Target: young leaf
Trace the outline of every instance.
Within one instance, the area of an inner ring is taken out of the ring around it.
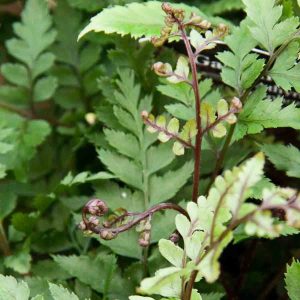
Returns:
[[[189,63],[187,58],[183,56],[180,56],[177,62],[176,68],[173,73],[175,74],[167,78],[167,80],[172,83],[176,84],[188,80],[189,70]]]
[[[79,298],[73,293],[69,291],[65,288],[60,285],[52,284],[54,283],[49,283],[49,289],[54,300],[60,300],[64,299],[69,300],[79,300]]]
[[[4,261],[4,265],[8,268],[12,269],[16,272],[20,273],[21,274],[25,274],[29,272],[31,267],[31,261],[32,259],[30,254],[29,253],[29,249],[21,249],[13,254],[13,255],[6,257],[5,257]]]
[[[179,298],[181,289],[181,276],[188,275],[190,272],[186,270],[174,267],[170,267],[161,269],[156,272],[154,277],[144,279],[141,283],[139,290],[146,294],[157,294],[161,295],[165,297],[172,297]]]
[[[24,281],[18,282],[17,281],[14,277],[10,276],[4,276],[0,274],[0,299],[11,300],[16,300],[14,299],[23,300],[27,300],[29,299],[30,291],[27,284]]]
[[[286,171],[288,176],[300,178],[300,150],[295,147],[291,145],[287,146],[282,145],[278,144],[271,144],[273,145],[264,144],[261,149],[275,166],[277,169],[281,170]]]
[[[247,15],[252,22],[249,26],[249,28],[254,39],[258,41],[265,49],[272,53],[276,47],[280,45],[296,31],[299,22],[298,18],[294,17],[286,19],[280,22],[280,18],[282,14],[282,6],[275,6],[275,0],[266,0],[262,1],[258,0],[242,0],[246,6],[246,11]]]
[[[291,300],[297,300],[299,299],[300,291],[299,281],[300,279],[300,262],[298,261],[293,260],[292,264],[287,266],[287,270],[285,274],[285,278],[286,288],[289,296]]]
[[[182,267],[182,265],[184,254],[183,250],[172,242],[168,240],[162,239],[159,242],[159,250],[162,255],[173,265],[176,267]]]

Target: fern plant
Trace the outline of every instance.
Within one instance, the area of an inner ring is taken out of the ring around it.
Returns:
[[[263,177],[264,155],[260,153],[230,171],[226,170],[223,176],[218,175],[224,166],[224,159],[232,144],[247,135],[261,132],[264,128],[291,127],[299,130],[299,108],[292,104],[282,108],[282,99],[278,98],[273,101],[266,99],[266,87],[258,85],[262,76],[271,76],[278,85],[286,90],[293,88],[298,89],[297,60],[299,29],[299,19],[293,17],[281,21],[282,8],[272,0],[262,2],[245,0],[247,19],[224,40],[230,50],[219,53],[217,57],[223,64],[221,76],[224,84],[232,88],[233,98],[229,101],[217,99],[202,101],[201,88],[205,84],[200,82],[197,70],[197,61],[202,52],[212,49],[227,35],[228,27],[223,24],[217,25],[206,20],[196,10],[192,13],[183,6],[172,6],[167,3],[162,3],[162,10],[165,14],[164,25],[159,34],[157,24],[152,23],[152,17],[143,20],[143,14],[157,15],[157,20],[162,20],[157,2],[150,2],[145,5],[131,4],[126,7],[115,7],[104,11],[92,19],[90,24],[80,33],[80,38],[89,31],[102,31],[108,33],[130,34],[136,38],[146,35],[157,48],[170,41],[183,41],[188,57],[180,56],[174,69],[169,63],[157,62],[152,67],[158,76],[165,78],[166,85],[157,87],[161,92],[183,102],[175,107],[167,106],[168,112],[180,118],[150,115],[151,105],[139,105],[139,109],[134,108],[138,102],[131,95],[136,93],[134,86],[127,90],[119,84],[119,88],[124,91],[122,95],[116,93],[113,102],[113,113],[119,123],[139,139],[139,145],[131,135],[126,135],[109,130],[104,131],[107,142],[122,154],[135,159],[139,154],[138,145],[144,155],[148,147],[143,147],[145,131],[138,133],[142,118],[150,133],[158,133],[157,139],[164,143],[173,140],[173,153],[180,156],[185,154],[185,149],[191,149],[194,155],[192,196],[186,210],[174,203],[161,203],[175,196],[162,197],[158,194],[144,205],[145,212],[138,213],[125,210],[121,213],[112,215],[100,225],[99,217],[106,215],[109,209],[105,201],[93,199],[83,208],[83,220],[80,225],[83,230],[99,234],[101,238],[108,240],[116,238],[119,234],[137,225],[142,232],[142,237],[139,241],[142,246],[148,246],[151,233],[151,218],[158,210],[171,209],[180,212],[175,219],[177,233],[171,236],[171,240],[161,239],[158,244],[160,252],[173,266],[157,270],[154,276],[143,280],[138,291],[142,294],[155,294],[174,299],[201,299],[201,295],[193,286],[203,278],[210,283],[216,281],[220,274],[219,256],[234,237],[234,229],[243,224],[245,234],[273,238],[279,236],[286,226],[299,227],[300,206],[299,192],[292,189],[275,187],[268,189]],[[101,150],[100,159],[117,178],[144,192],[144,198],[153,197],[152,188],[159,188],[161,194],[167,193],[169,185],[150,182],[150,190],[145,188],[145,173],[140,173],[125,160]],[[207,186],[207,196],[199,195],[201,157],[206,147],[216,154],[216,162]],[[260,205],[245,201],[253,192],[253,188],[259,188]],[[124,21],[120,16],[126,14],[137,13],[139,24]],[[274,210],[282,210],[287,221],[287,226],[272,216]],[[256,46],[260,46],[269,59],[258,57]],[[145,165],[142,157],[140,163],[145,172],[152,164]],[[151,299],[153,298],[132,295],[131,299]],[[166,173],[166,184],[175,178]],[[184,245],[176,245],[181,236]],[[288,64],[282,64],[288,57]],[[123,108],[116,108],[116,103]]]
[[[21,1],[0,0],[2,38],[0,89],[0,249],[0,299],[102,299],[106,300],[196,299],[265,299],[271,297],[298,299],[299,263],[297,259],[299,232],[299,119],[299,86],[299,5],[293,0],[174,1],[170,4],[159,1],[127,0],[100,1],[88,0],[31,0]],[[92,14],[99,11],[98,15],[88,21]]]

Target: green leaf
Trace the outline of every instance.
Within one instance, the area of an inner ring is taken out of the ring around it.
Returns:
[[[162,85],[157,86],[157,90],[164,95],[177,100],[183,103],[183,104],[190,105],[193,103],[194,98],[192,90],[190,86],[185,83],[179,83],[175,85],[168,84]]]
[[[147,154],[148,170],[149,174],[152,174],[163,168],[167,166],[174,160],[175,156],[172,152],[172,150],[171,143],[164,143],[156,146],[152,146],[147,150]]]
[[[104,7],[108,5],[105,0],[101,1],[100,3],[93,0],[68,0],[69,5],[75,8],[88,11],[89,12],[94,12],[98,11]]]
[[[142,180],[142,172],[138,165],[135,162],[131,161],[123,156],[117,154],[111,151],[101,149],[103,150],[98,151],[99,158],[115,176],[124,182],[128,184],[141,190],[143,189]]]
[[[136,259],[141,259],[142,257],[142,248],[139,246],[138,241],[139,236],[137,232],[133,230],[129,230],[121,234],[115,239],[108,241],[101,240],[102,244],[109,247],[116,254]]]
[[[107,8],[91,19],[90,23],[80,32],[79,38],[91,31],[99,32],[103,31],[108,34],[111,33],[117,33],[122,35],[130,34],[132,37],[137,38],[144,36],[149,37],[155,35],[160,35],[161,28],[164,27],[164,17],[165,15],[161,8],[161,2],[155,1],[148,1],[144,3],[131,3],[125,6],[115,6],[111,8]],[[186,15],[190,15],[192,12],[203,17],[205,20],[206,16],[198,10],[200,9],[182,4],[171,4],[176,8],[182,8],[186,11]]]
[[[6,45],[10,54],[26,64],[30,69],[34,69],[38,62],[37,59],[54,41],[56,36],[55,30],[51,29],[52,25],[51,17],[49,13],[46,1],[34,0],[28,0],[22,14],[22,23],[14,23],[14,30],[19,38],[15,38],[8,41]]]
[[[211,293],[207,294],[201,294],[202,298],[202,300],[221,300],[224,296],[224,294],[222,293]]]
[[[102,180],[114,178],[115,177],[111,174],[107,172],[99,172],[95,174],[91,174],[90,172],[86,171],[87,172],[82,172],[74,176],[73,176],[70,171],[61,182],[62,185],[71,186],[76,184],[80,184],[96,180]]]
[[[261,147],[261,149],[275,166],[277,169],[281,170],[286,171],[288,176],[300,178],[300,150],[295,147],[291,145],[287,146],[282,145],[278,144],[266,144]]]
[[[6,170],[6,166],[0,163],[0,179],[5,178],[6,174],[7,176]]]
[[[300,262],[298,261],[293,260],[292,264],[287,266],[287,270],[285,274],[285,278],[286,288],[289,296],[291,300],[299,300],[300,290],[299,282],[300,278]]]
[[[29,272],[31,267],[31,261],[32,259],[30,254],[29,253],[29,249],[23,249],[16,252],[12,255],[4,258],[4,265],[8,268],[10,268],[17,272],[21,274],[25,274]]]
[[[262,1],[258,0],[242,0],[246,6],[246,11],[247,15],[253,24],[250,24],[249,28],[254,39],[255,39],[266,49],[272,54],[276,47],[280,45],[292,35],[296,30],[299,24],[297,23],[299,22],[298,18],[294,17],[286,19],[280,22],[280,18],[282,14],[282,6],[275,6],[275,0],[266,0]]]
[[[224,13],[227,13],[241,10],[244,6],[242,2],[242,0],[230,0],[232,1],[224,0],[220,0],[216,2],[209,2],[207,3],[205,2],[200,6],[206,14],[207,13],[214,15],[220,15]],[[203,296],[203,300],[207,300],[204,298]]]
[[[7,191],[0,189],[0,221],[1,221],[6,217],[13,211],[16,206],[16,202],[17,198],[16,194],[10,191]]]
[[[169,240],[163,239],[162,238],[159,242],[158,247],[159,245],[159,250],[163,257],[167,259],[170,263],[176,267],[182,267],[183,260],[184,256],[184,251],[179,247]]]
[[[111,269],[116,269],[116,258],[112,255],[105,255],[101,254],[93,259],[85,255],[77,256],[74,255],[70,256],[60,256],[62,255],[53,256],[54,261],[69,274],[84,283],[90,286],[95,290],[99,292],[103,292],[107,276],[109,275]]]
[[[154,298],[141,296],[131,296],[130,295],[129,300],[154,300]]]
[[[236,140],[240,139],[247,134],[255,134],[261,132],[264,128],[268,128],[291,127],[295,129],[300,129],[300,125],[299,121],[300,115],[300,108],[296,108],[294,102],[289,105],[282,108],[283,104],[283,100],[280,98],[276,98],[275,100],[265,99],[266,95],[266,86],[261,86],[254,91],[247,100],[243,110],[239,115],[237,125],[235,129],[234,135],[234,139]]]
[[[4,276],[0,274],[0,300],[28,300],[29,298],[30,292],[28,286],[24,281],[18,282],[17,281],[14,277],[10,276]]]
[[[1,72],[4,77],[10,82],[14,84],[22,86],[27,88],[30,86],[29,79],[28,71],[27,70],[23,65],[19,64],[6,63],[1,66]]]
[[[104,131],[106,139],[110,145],[116,149],[119,153],[134,159],[138,158],[140,154],[140,149],[138,141],[135,136],[134,136],[130,134],[125,134],[124,132],[106,129]]]
[[[152,205],[171,199],[178,191],[187,181],[190,177],[192,173],[193,169],[193,164],[190,160],[189,162],[185,163],[182,167],[176,170],[167,172],[162,176],[153,175],[150,179],[150,201],[151,205]]]
[[[52,296],[54,300],[79,300],[79,298],[73,293],[69,291],[65,288],[60,285],[56,285],[56,284],[49,283],[49,288]]]
[[[298,59],[299,46],[299,42],[291,42],[287,47],[279,56],[275,62],[274,67],[273,65],[272,69],[267,73],[272,77],[276,84],[281,87],[285,90],[288,91],[295,87],[296,92],[300,92],[300,63],[295,64],[297,57]]]
[[[171,105],[166,105],[165,108],[170,114],[176,118],[187,121],[193,119],[195,115],[195,112],[193,108],[185,106],[186,105],[180,104],[169,104]]]
[[[241,94],[243,90],[249,88],[262,71],[264,64],[264,59],[258,59],[258,54],[249,53],[256,44],[257,42],[252,38],[248,29],[244,21],[239,28],[234,29],[232,34],[224,39],[231,50],[233,52],[225,51],[218,54],[217,57],[224,65],[221,74],[223,82],[224,82],[238,91],[239,94]]]
[[[56,78],[52,76],[48,76],[38,80],[34,88],[34,93],[33,98],[34,96],[34,101],[37,102],[44,101],[52,97],[57,87],[58,83]]]

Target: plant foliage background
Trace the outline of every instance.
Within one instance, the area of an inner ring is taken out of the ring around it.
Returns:
[[[156,204],[168,201],[183,204],[190,200],[193,168],[191,152],[177,158],[172,151],[173,142],[159,143],[156,135],[148,132],[140,115],[142,111],[152,111],[157,115],[168,112],[180,120],[189,120],[193,105],[189,91],[179,84],[177,88],[156,76],[151,67],[156,61],[167,61],[174,66],[183,49],[176,43],[157,49],[149,43],[141,43],[127,35],[126,18],[145,18],[142,13],[132,11],[132,15],[120,15],[116,28],[105,30],[119,34],[90,33],[77,42],[78,35],[89,22],[90,18],[107,7],[143,1],[117,0],[50,0],[0,1],[0,61],[1,65],[0,108],[0,248],[0,299],[125,299],[134,294],[142,279],[153,275],[157,269],[168,265],[155,245],[162,238],[167,239],[175,228],[175,212],[156,213],[152,221],[151,246],[146,256],[137,242],[139,234],[135,229],[124,233],[113,241],[102,241],[94,235],[86,236],[76,227],[81,220],[81,209],[88,200],[95,197],[106,200],[112,210],[125,207],[130,211],[143,211]],[[239,226],[234,234],[234,240],[221,256],[221,277],[211,285],[202,280],[197,286],[202,292],[202,299],[293,299],[299,299],[300,266],[298,260],[300,248],[298,230],[288,227],[277,240],[248,238]],[[266,100],[266,88],[262,85],[251,96],[239,117],[231,144],[221,168],[229,170],[260,150],[266,154],[265,177],[251,191],[251,198],[260,200],[262,188],[276,185],[299,188],[300,168],[299,136],[300,120],[299,103],[282,104],[283,99]],[[226,38],[229,49],[218,54],[218,59],[223,63],[222,78],[227,87],[204,77],[200,85],[204,101],[212,102],[231,97],[250,87],[265,64],[258,55],[248,53],[256,44],[250,36],[244,23],[235,29],[245,17],[243,1],[238,0],[170,1],[197,7],[185,9],[204,15],[213,22],[223,21],[230,26],[232,35]],[[264,45],[265,37],[258,30],[260,19],[254,20],[253,31],[260,34],[261,42],[270,53],[283,42],[288,32],[299,25],[295,18],[300,15],[299,2],[291,0],[279,0],[284,9],[280,21],[290,24],[276,29],[272,12],[263,11],[261,16],[275,39],[270,43]],[[300,91],[300,69],[294,63],[299,53],[299,42],[290,44],[272,67],[270,72],[276,84],[284,89]],[[224,139],[206,141],[202,155],[200,193],[205,194],[213,173],[216,154]],[[159,32],[163,25],[158,22],[155,28],[139,27],[132,37]],[[249,60],[252,65],[250,75],[240,76],[249,66]]]

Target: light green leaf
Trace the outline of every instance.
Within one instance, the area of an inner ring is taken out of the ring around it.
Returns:
[[[193,289],[192,291],[191,300],[202,300],[202,297],[201,296],[196,289]]]
[[[177,76],[173,75],[174,76],[167,77],[167,80],[172,83],[176,84],[188,80],[189,71],[189,62],[187,58],[183,56],[180,56],[177,62],[176,68],[174,72]]]
[[[207,254],[199,264],[197,267],[201,274],[205,278],[208,283],[211,283],[217,280],[220,274],[220,264],[218,260],[223,250],[231,241],[233,237],[232,233],[229,233],[216,247]]]
[[[287,270],[285,274],[285,278],[286,288],[289,296],[291,300],[299,300],[300,290],[299,282],[300,278],[300,262],[294,260],[291,265],[289,265],[287,266]]]
[[[7,174],[6,171],[6,166],[0,163],[0,179],[5,178],[6,174]]]
[[[29,272],[31,267],[31,261],[32,259],[28,249],[23,249],[16,252],[12,255],[4,258],[4,265],[8,268],[10,268],[17,272],[21,274],[25,274]]]
[[[268,128],[291,127],[295,129],[300,129],[300,108],[296,108],[294,102],[289,105],[282,108],[283,104],[283,100],[280,98],[273,100],[265,99],[266,95],[266,86],[261,86],[254,91],[247,100],[243,110],[239,115],[238,121],[235,130],[234,135],[234,139],[236,140],[240,139],[247,134],[253,134],[261,132],[264,128]]]
[[[163,239],[162,238],[159,242],[158,247],[159,245],[159,250],[163,257],[167,259],[170,263],[176,267],[182,267],[183,260],[184,254],[183,250],[179,247],[169,240]]]
[[[254,39],[255,39],[266,49],[271,53],[273,53],[274,49],[281,44],[289,37],[295,32],[298,26],[298,18],[294,17],[286,19],[280,22],[280,18],[282,14],[282,6],[275,5],[275,0],[266,0],[262,1],[258,0],[242,0],[246,6],[246,11],[247,15],[254,24],[250,24],[249,28]]]
[[[65,288],[60,285],[56,285],[56,284],[49,283],[49,288],[52,296],[54,300],[79,300],[79,299],[74,293],[69,291]]]
[[[158,294],[165,297],[174,297],[179,298],[181,290],[181,276],[190,274],[189,272],[175,267],[169,267],[161,269],[156,272],[154,277],[144,279],[141,283],[140,289],[143,293],[148,294]]]
[[[91,31],[99,32],[103,31],[108,34],[111,33],[117,33],[122,35],[130,34],[132,37],[137,38],[144,36],[149,37],[155,35],[160,35],[161,28],[164,27],[164,19],[165,15],[161,8],[161,2],[155,1],[148,1],[145,3],[131,3],[125,6],[115,6],[111,8],[107,8],[91,19],[90,23],[80,32],[79,38]],[[181,4],[171,4],[176,8],[182,8],[186,10],[186,16],[193,12],[205,18],[207,17],[196,8]]]
[[[28,300],[29,298],[30,292],[28,286],[24,281],[18,282],[17,281],[14,277],[10,276],[4,276],[0,274],[0,300]]]
[[[273,164],[274,164],[277,169],[281,170],[286,171],[288,176],[300,178],[300,150],[295,147],[291,145],[287,146],[276,144],[268,145],[266,144],[262,146],[262,150]]]
[[[191,224],[188,218],[185,216],[181,214],[178,214],[175,219],[176,227],[178,231],[183,238],[187,237],[189,233],[189,229],[191,225]]]
[[[177,134],[179,129],[179,120],[175,118],[172,118],[169,122],[167,128],[168,132],[175,134]]]
[[[274,66],[268,73],[273,79],[277,85],[281,87],[288,92],[291,88],[295,88],[296,92],[300,92],[300,63],[295,64],[298,57],[299,47],[299,42],[294,42],[289,44],[285,50],[281,53],[275,62]]]
[[[167,172],[162,176],[153,175],[150,179],[150,201],[151,205],[157,204],[157,203],[165,201],[173,197],[178,191],[187,181],[190,177],[192,173],[193,169],[193,164],[190,160],[189,162],[185,163],[182,167],[176,170]]]

